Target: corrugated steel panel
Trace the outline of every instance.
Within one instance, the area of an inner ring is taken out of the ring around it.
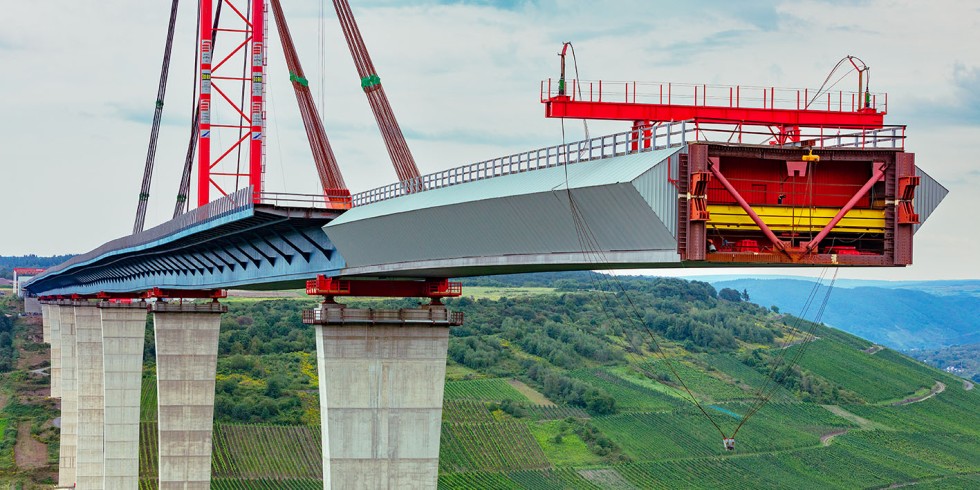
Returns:
[[[492,178],[412,194],[353,208],[332,222],[331,227],[356,221],[412,211],[456,204],[564,189],[566,185],[566,167],[561,166]],[[655,165],[677,152],[681,148],[670,148],[575,164],[567,166],[567,186],[574,189],[618,183],[629,183]]]
[[[572,187],[570,194],[588,229],[576,225],[569,202],[569,192],[562,187],[545,191],[458,202],[457,204],[410,209],[402,212],[341,223],[334,221],[324,229],[345,259],[349,268],[401,263],[410,268],[412,262],[463,258],[539,254],[576,253],[593,247],[582,243],[583,235],[595,238],[601,251],[676,251],[676,240],[631,183],[614,183],[598,186]],[[629,173],[621,173],[616,179],[629,177]],[[598,257],[591,257],[592,262],[604,262]],[[495,182],[500,178],[480,182]]]
[[[919,186],[916,190],[914,201],[914,208],[920,217],[920,224],[915,226],[914,231],[917,231],[939,205],[949,192],[944,186],[930,176],[920,168],[916,166],[916,174],[921,177]]]
[[[678,161],[680,153],[675,153],[634,180],[632,184],[659,217],[673,237],[677,238],[677,222],[678,190],[669,179],[678,179]]]

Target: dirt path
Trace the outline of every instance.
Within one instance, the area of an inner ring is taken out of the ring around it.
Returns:
[[[884,346],[878,345],[876,344],[863,351],[868,354],[873,355],[880,351],[884,349]]]
[[[47,446],[33,438],[31,434],[31,422],[27,421],[19,423],[17,441],[14,448],[16,465],[23,470],[30,470],[44,467],[47,465],[48,455]]]
[[[36,374],[42,376],[47,376],[51,375],[48,372],[49,368],[45,366],[45,368],[36,369],[34,370],[30,370],[29,373],[34,374]]]
[[[946,390],[946,386],[944,383],[937,381],[934,386],[927,395],[922,396],[918,397],[914,397],[908,398],[898,402],[891,404],[894,406],[901,406],[924,401]]]
[[[520,381],[515,379],[509,379],[507,382],[526,397],[533,403],[537,405],[548,406],[555,406],[555,403],[550,400],[541,393]]]
[[[836,430],[823,435],[820,437],[820,441],[823,446],[829,446],[832,441],[834,437],[845,434],[850,430],[848,429],[839,429],[841,430]]]
[[[974,383],[970,381],[964,380],[963,385],[964,383],[964,389],[965,391],[969,391],[973,389],[974,387]]]
[[[838,416],[854,423],[858,425],[861,430],[893,430],[892,428],[880,423],[861,417],[835,405],[820,405],[825,409]]]

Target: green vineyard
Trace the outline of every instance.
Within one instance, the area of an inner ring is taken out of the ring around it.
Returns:
[[[616,399],[617,406],[622,410],[645,411],[668,411],[682,405],[677,398],[644,386],[636,382],[631,382],[604,369],[584,369],[570,372],[571,376],[604,390]]]
[[[447,472],[451,472],[548,468],[550,464],[531,433],[527,425],[521,422],[493,422],[489,423],[473,423],[443,424],[440,451],[440,470]]]
[[[446,381],[444,396],[445,400],[479,400],[492,401],[511,400],[530,403],[528,399],[504,379],[480,379],[482,380]]]
[[[764,360],[775,353],[795,354],[798,345],[781,351],[781,343],[753,340],[724,351],[679,343],[667,346],[674,368],[704,407],[711,421],[695,407],[672,371],[658,355],[608,354],[630,344],[623,336],[630,326],[601,316],[602,309],[568,291],[519,299],[479,300],[463,304],[477,310],[467,331],[454,332],[449,343],[461,342],[456,333],[474,336],[477,331],[492,341],[455,344],[473,348],[453,361],[444,390],[438,489],[625,490],[692,488],[877,488],[915,484],[915,489],[980,489],[980,389],[967,391],[960,379],[925,366],[890,350],[867,351],[870,342],[821,326],[813,327],[819,339],[810,344],[793,381],[771,381]],[[322,447],[313,356],[299,352],[261,354],[254,352],[230,355],[219,363],[218,394],[225,398],[224,413],[217,407],[212,450],[212,489],[322,489]],[[149,369],[142,388],[140,463],[141,490],[156,490],[157,464],[156,384]],[[738,430],[735,452],[725,451],[718,428],[730,435],[759,401],[759,389],[768,383],[770,399]],[[243,351],[251,342],[235,328],[249,326],[251,316],[240,313],[226,334],[240,344],[229,352]],[[739,307],[758,315],[757,325],[782,325],[783,317],[744,303]],[[264,425],[250,403],[275,411],[276,424]],[[908,400],[923,395],[939,381],[945,389],[924,400]],[[593,403],[604,398],[615,401],[599,410]],[[671,311],[685,311],[695,300],[686,300]],[[558,327],[560,321],[574,325],[574,334]],[[533,345],[537,354],[521,349]]]

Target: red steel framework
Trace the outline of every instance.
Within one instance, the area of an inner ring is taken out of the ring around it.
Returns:
[[[231,10],[234,15],[225,15],[224,19],[233,18],[236,28],[218,27],[218,31],[243,35],[243,40],[218,59],[212,43],[213,0],[200,0],[200,94],[199,105],[200,113],[198,153],[198,206],[206,205],[210,200],[210,192],[212,187],[222,195],[228,195],[239,187],[242,178],[253,190],[253,202],[258,202],[262,191],[264,130],[265,0],[249,1],[251,8],[240,8],[244,2],[240,0],[223,0],[223,7]],[[223,171],[218,166],[232,154],[248,149],[247,171],[243,172],[237,167],[233,172]],[[247,84],[250,88],[250,97],[242,99],[247,105],[234,101],[234,94],[229,94],[221,85]],[[212,151],[212,141],[216,131],[234,134],[234,144],[217,148],[217,156]],[[215,108],[231,109],[238,119],[237,125],[214,121]],[[236,73],[231,65],[242,56],[246,56],[252,67],[244,73]],[[225,182],[233,179],[237,188],[233,189]]]
[[[348,280],[318,275],[316,279],[307,281],[306,290],[307,294],[313,296],[317,295],[329,298],[336,296],[399,297],[423,297],[437,300],[441,298],[452,297],[458,297],[462,295],[462,285],[458,282],[452,282],[447,279],[430,279],[422,281],[414,280]]]
[[[807,89],[784,89],[773,87],[720,86],[704,84],[649,83],[566,80],[562,77],[554,86],[551,79],[541,82],[540,99],[545,106],[545,116],[551,118],[567,118],[632,121],[634,130],[659,122],[691,120],[695,125],[718,124],[735,126],[740,138],[744,126],[769,128],[773,144],[797,143],[801,141],[801,128],[823,128],[865,130],[882,129],[887,111],[887,94],[835,91],[818,92]]]

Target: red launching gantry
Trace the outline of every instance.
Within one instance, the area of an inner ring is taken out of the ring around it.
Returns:
[[[716,85],[566,80],[565,59],[571,44],[566,42],[561,52],[561,73],[556,84],[551,79],[541,82],[540,97],[546,117],[631,121],[633,151],[652,149],[652,134],[662,122],[690,121],[694,136],[671,163],[669,179],[679,192],[679,252],[683,259],[728,263],[791,263],[868,265],[905,265],[911,263],[912,227],[920,221],[913,204],[920,177],[916,175],[913,154],[904,152],[905,126],[884,126],[888,95],[869,91],[870,69],[855,56],[842,57],[818,90]],[[852,71],[857,71],[857,92],[830,90]],[[836,73],[842,68],[852,68],[843,74]]]

